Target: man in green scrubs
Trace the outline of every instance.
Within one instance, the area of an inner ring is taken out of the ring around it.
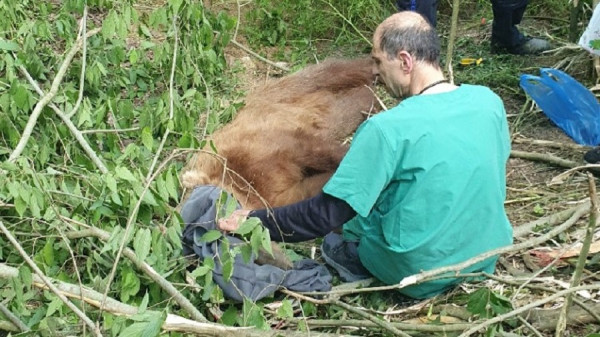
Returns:
[[[379,77],[392,95],[403,99],[398,106],[373,116],[359,127],[348,152],[335,173],[318,196],[295,204],[268,210],[240,211],[219,223],[223,230],[236,230],[240,215],[259,217],[275,240],[302,241],[325,235],[322,250],[324,259],[336,269],[344,280],[351,281],[372,276],[388,284],[396,284],[406,277],[424,271],[461,262],[479,254],[512,243],[512,228],[504,211],[506,162],[510,151],[510,139],[504,106],[500,98],[486,87],[471,85],[454,86],[445,79],[439,63],[440,46],[436,31],[421,15],[413,12],[400,12],[391,16],[377,27],[373,40],[374,75]],[[400,290],[405,295],[417,298],[429,297],[444,291],[458,283],[460,279],[449,278],[409,286]],[[493,272],[497,257],[493,257],[467,268],[465,272],[480,271]],[[343,236],[328,232],[343,225]]]

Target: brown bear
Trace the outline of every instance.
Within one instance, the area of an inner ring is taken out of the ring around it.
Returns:
[[[207,140],[212,143],[196,153],[183,171],[182,179],[185,187],[192,188],[198,185],[216,185],[233,194],[244,209],[254,209],[281,206],[299,201],[316,195],[336,169],[348,148],[347,139],[369,115],[377,112],[381,109],[373,90],[372,59],[356,59],[352,60],[329,60],[305,68],[295,73],[272,81],[255,89],[247,96],[245,105],[231,122],[209,136]]]

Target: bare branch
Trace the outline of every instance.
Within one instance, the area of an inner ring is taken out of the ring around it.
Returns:
[[[76,41],[67,54],[53,81],[49,92],[44,95],[36,105],[30,117],[19,142],[11,154],[8,159],[9,162],[13,162],[21,155],[24,150],[36,124],[37,120],[45,106],[48,105],[57,93],[60,85],[72,60],[83,44],[83,39],[81,38]],[[85,35],[88,37],[95,35],[102,29],[96,28]]]
[[[75,105],[72,110],[67,116],[70,120],[77,111],[83,99],[84,83],[86,67],[87,44],[86,29],[87,12],[88,10],[87,5],[85,5],[83,11],[81,27],[82,25],[82,36],[83,40],[82,55],[82,67],[80,76],[79,91],[78,98]]]
[[[98,327],[76,306],[57,289],[53,284],[43,273],[37,266],[10,232],[4,225],[2,221],[0,221],[0,229],[5,235],[11,243],[17,250],[22,257],[44,284],[53,292],[91,329],[93,335],[101,337],[102,335]]]
[[[595,180],[592,174],[588,172],[587,174],[588,178],[590,199],[591,201],[591,212],[583,244],[576,265],[575,270],[572,276],[570,287],[573,288],[580,284],[582,273],[586,263],[591,243],[593,239],[598,217],[598,197],[596,193],[596,187]],[[569,293],[567,295],[564,303],[557,323],[555,337],[562,337],[566,329],[567,317],[567,313],[571,305],[573,294]]]

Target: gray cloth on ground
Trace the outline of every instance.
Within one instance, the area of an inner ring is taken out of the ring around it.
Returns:
[[[223,278],[223,266],[218,259],[214,258],[215,266],[213,273],[213,281],[219,285],[227,298],[237,301],[241,301],[245,298],[255,301],[270,295],[280,288],[284,288],[299,292],[318,291],[327,291],[331,289],[332,276],[326,267],[311,259],[306,259],[295,262],[292,269],[287,271],[272,265],[258,265],[251,259],[247,264],[239,253],[234,259],[233,274],[228,283]],[[210,230],[216,229],[217,202],[222,192],[219,187],[208,185],[203,185],[195,188],[188,199],[184,204],[180,213],[186,225],[182,234],[183,250],[184,256],[195,254],[202,260],[206,257],[216,257],[220,250],[221,240],[210,242],[203,242],[199,240],[203,234]],[[233,236],[227,235],[231,246],[243,243],[241,239]],[[233,198],[229,194],[227,198]]]

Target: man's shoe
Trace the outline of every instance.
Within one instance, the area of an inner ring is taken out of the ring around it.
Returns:
[[[552,47],[548,41],[544,39],[527,37],[523,41],[522,43],[515,47],[506,47],[492,41],[491,46],[491,52],[495,54],[507,53],[519,55],[529,55],[538,54],[551,49]]]
[[[340,274],[340,278],[345,282],[353,282],[371,277],[371,274],[363,266],[360,261],[357,248],[358,244],[355,242],[345,241],[342,235],[335,233],[329,233],[324,237],[321,249],[324,260]]]

